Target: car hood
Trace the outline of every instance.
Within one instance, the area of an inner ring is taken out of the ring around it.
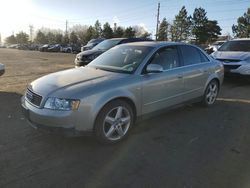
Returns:
[[[241,52],[225,51],[217,51],[213,53],[212,56],[216,59],[226,59],[231,60],[229,59],[234,60],[245,60],[249,58],[250,58],[250,52]]]
[[[92,47],[96,44],[94,43],[90,43],[88,44],[87,44],[84,46],[82,47]]]
[[[91,49],[92,50],[87,50],[80,53],[78,55],[82,56],[86,56],[96,54],[100,54],[104,52],[103,50]]]
[[[82,67],[84,68],[76,68],[58,72],[47,75],[40,78],[32,82],[28,87],[30,89],[34,92],[42,96],[47,96],[60,91],[65,92],[74,92],[78,87],[78,91],[80,87],[82,91],[83,87],[84,88],[90,87],[97,84],[98,83],[103,82],[107,80],[111,80],[120,76],[125,75],[123,74],[114,73],[106,71],[98,70],[94,68],[86,67]]]

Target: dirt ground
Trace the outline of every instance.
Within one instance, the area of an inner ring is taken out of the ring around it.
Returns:
[[[28,51],[22,51],[10,49],[0,49],[0,62],[6,65],[6,73],[0,77],[0,187],[60,187],[144,187],[185,188],[250,188],[250,113],[250,83],[241,78],[226,78],[215,106],[209,108],[204,108],[197,105],[184,106],[137,124],[132,131],[128,139],[121,143],[111,146],[103,146],[90,137],[66,138],[61,136],[42,133],[30,127],[21,113],[20,99],[28,83],[35,79],[48,73],[73,67],[75,54],[47,53]]]

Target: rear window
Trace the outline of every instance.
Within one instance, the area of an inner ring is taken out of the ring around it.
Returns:
[[[196,48],[192,46],[181,46],[182,58],[183,56],[184,65],[191,65],[200,63],[207,62],[209,61],[207,57]]]
[[[250,40],[242,40],[238,41],[229,41],[223,44],[218,50],[219,51],[237,51],[250,52]]]

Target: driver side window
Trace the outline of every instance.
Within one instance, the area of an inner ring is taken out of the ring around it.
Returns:
[[[179,61],[177,48],[174,46],[170,46],[161,49],[156,52],[150,62],[152,64],[158,64],[162,66],[163,68],[163,70],[167,70],[172,69],[178,67],[179,67]]]

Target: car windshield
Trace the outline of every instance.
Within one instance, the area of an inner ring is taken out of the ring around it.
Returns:
[[[118,44],[121,40],[122,39],[119,39],[115,40],[106,40],[100,43],[93,48],[95,50],[107,50],[113,47]]]
[[[124,45],[120,46],[120,45],[109,50],[98,57],[91,62],[88,66],[104,70],[115,72],[129,73],[133,73],[152,49],[152,47],[142,46],[138,46]]]
[[[242,40],[238,41],[229,41],[225,43],[220,47],[218,51],[237,51],[250,52],[250,40]]]

